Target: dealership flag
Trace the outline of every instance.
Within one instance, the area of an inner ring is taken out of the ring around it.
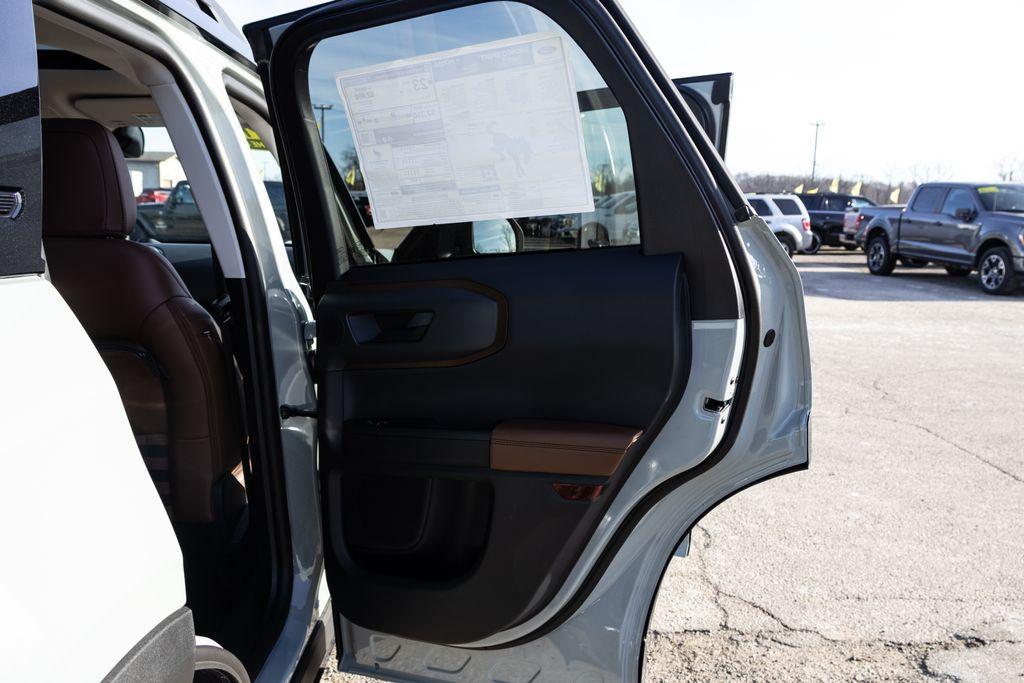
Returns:
[[[889,197],[890,203],[895,204],[899,201],[900,190],[899,186],[892,191]]]
[[[849,194],[859,195],[862,189],[862,181],[857,181],[851,189]]]
[[[804,184],[802,183],[795,188],[794,189],[794,193],[800,194],[799,193],[804,193]]]
[[[839,190],[840,179],[838,177],[833,179],[829,187],[830,192],[837,193]]]

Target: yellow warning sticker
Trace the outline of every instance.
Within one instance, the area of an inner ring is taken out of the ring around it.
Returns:
[[[988,186],[984,187],[980,187],[976,190],[981,194],[996,193],[999,191],[999,188],[995,186]]]
[[[251,149],[258,150],[267,150],[266,146],[256,131],[248,127],[242,127],[247,141]]]

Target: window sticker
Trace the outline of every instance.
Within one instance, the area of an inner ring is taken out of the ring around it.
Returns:
[[[999,191],[999,188],[994,186],[986,186],[977,188],[977,192],[981,194],[985,194],[996,193]]]
[[[268,150],[266,145],[255,130],[247,126],[243,125],[243,130],[245,137],[250,149],[257,150]]]
[[[593,197],[576,92],[565,42],[558,33],[537,33],[340,72],[335,79],[353,134],[357,154],[378,229],[594,211]]]

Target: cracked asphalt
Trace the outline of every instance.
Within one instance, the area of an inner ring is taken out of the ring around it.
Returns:
[[[898,269],[889,279],[868,275],[861,252],[830,251],[796,258],[804,282],[814,369],[813,450],[810,470],[750,488],[710,513],[694,532],[689,558],[673,558],[659,595],[647,643],[646,680],[869,680],[1024,681],[1024,388],[1024,288],[1012,297],[994,298],[980,293],[975,278],[951,278],[938,268]]]
[[[812,468],[748,489],[715,509],[694,530],[689,557],[673,559],[662,584],[647,640],[645,681],[916,681],[1024,681],[1024,287],[1012,297],[993,298],[979,292],[975,278],[951,278],[938,268],[898,269],[889,279],[869,275],[861,252],[834,251],[796,258],[805,286],[814,373]],[[365,681],[369,679],[332,673],[324,681]]]

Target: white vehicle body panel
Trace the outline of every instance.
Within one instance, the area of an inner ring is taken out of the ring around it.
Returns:
[[[0,650],[5,680],[99,681],[150,631],[185,603],[182,557],[173,529],[137,447],[116,386],[89,337],[53,286],[40,275],[0,279],[0,373],[5,391],[0,392],[0,432],[3,436],[4,475],[0,478],[0,534],[7,548],[16,549],[0,566]]]

